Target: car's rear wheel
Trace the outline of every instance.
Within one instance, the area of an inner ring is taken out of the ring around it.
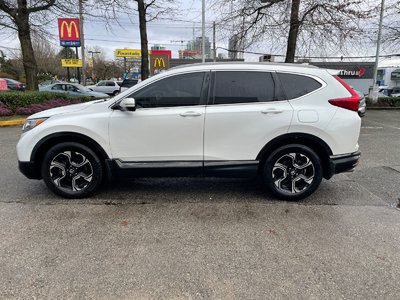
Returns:
[[[306,146],[297,144],[290,144],[281,147],[272,152],[265,161],[263,169],[263,178],[268,188],[276,198],[293,201],[302,199],[313,193],[318,187],[322,179],[322,166],[319,157],[313,150]]]
[[[114,91],[113,94],[113,96],[115,96],[119,94],[121,92],[119,91]]]
[[[58,195],[67,198],[84,198],[94,193],[99,187],[102,181],[103,172],[101,163],[98,157],[90,148],[78,143],[66,142],[54,146],[48,150],[44,157],[41,170],[43,179],[49,189]]]

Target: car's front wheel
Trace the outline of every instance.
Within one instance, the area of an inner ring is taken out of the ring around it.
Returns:
[[[102,181],[103,172],[101,163],[97,155],[89,148],[79,143],[65,142],[54,146],[48,150],[44,157],[41,170],[43,179],[49,189],[58,195],[67,198],[83,198],[88,196],[95,192],[99,187]]]
[[[281,147],[272,152],[266,160],[263,169],[263,178],[268,188],[276,198],[293,201],[302,199],[313,193],[318,187],[322,179],[322,168],[319,156],[313,150],[306,146],[297,144],[290,144]]]

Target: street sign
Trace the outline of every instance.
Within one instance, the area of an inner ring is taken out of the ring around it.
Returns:
[[[160,55],[151,54],[150,57],[150,71],[151,75],[154,75],[159,73],[169,68],[169,56],[166,54],[158,54]]]
[[[89,58],[88,60],[88,64],[89,68],[93,68],[94,64],[93,63],[93,58]]]
[[[139,49],[116,49],[115,52],[115,56],[118,57],[133,58],[138,59],[136,58],[141,58],[142,54],[141,50]],[[148,54],[150,55],[155,50],[148,50]],[[166,53],[161,53],[164,54]]]
[[[137,49],[116,49],[115,53],[116,57],[125,57],[136,58],[140,58],[141,56],[141,50]]]
[[[82,60],[80,59],[64,59],[60,60],[62,61],[62,67],[75,67],[77,68],[82,67]]]
[[[80,47],[81,45],[80,34],[79,19],[77,18],[59,18],[58,21],[59,37],[60,41],[60,45],[66,47]]]

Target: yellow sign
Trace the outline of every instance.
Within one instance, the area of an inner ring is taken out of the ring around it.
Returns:
[[[82,60],[80,59],[62,59],[62,67],[82,67]]]
[[[163,58],[157,58],[159,57],[155,58],[154,63],[154,68],[165,68],[166,64],[165,66],[165,62]]]
[[[116,57],[124,57],[135,58],[139,58],[143,55],[141,55],[141,50],[139,49],[116,49],[115,53]],[[151,50],[149,50],[148,53],[151,54]]]

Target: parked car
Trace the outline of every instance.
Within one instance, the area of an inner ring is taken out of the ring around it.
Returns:
[[[63,92],[68,93],[69,96],[74,97],[89,97],[104,98],[109,97],[108,95],[103,93],[95,92],[83,86],[78,84],[68,83],[55,83],[57,84],[52,84],[44,86],[39,86],[39,91],[52,92]]]
[[[138,79],[125,79],[121,82],[118,82],[118,83],[120,86],[120,91],[123,92],[140,82],[140,80]]]
[[[88,196],[97,191],[105,178],[152,176],[192,176],[249,177],[261,176],[266,187],[278,198],[297,201],[312,194],[320,185],[322,178],[329,179],[335,174],[353,170],[358,164],[360,156],[358,143],[361,121],[358,114],[359,98],[357,93],[331,71],[310,66],[286,64],[238,63],[218,64],[198,64],[175,68],[141,82],[114,98],[47,110],[30,116],[23,127],[23,133],[17,145],[19,168],[28,178],[43,179],[49,189],[58,195],[68,198],[80,198]]]
[[[94,91],[108,94],[109,95],[114,95],[114,96],[120,93],[120,86],[116,83],[118,82],[108,80],[104,80],[99,82],[95,85],[91,85],[86,87]]]
[[[5,78],[0,78],[0,79],[4,79],[7,83],[8,90],[9,89],[15,91],[24,91],[26,90],[26,86],[25,84],[20,82],[13,79]]]
[[[358,113],[360,117],[364,117],[366,112],[366,100],[365,95],[361,92],[357,90],[353,90],[358,94],[360,100],[359,102]]]

